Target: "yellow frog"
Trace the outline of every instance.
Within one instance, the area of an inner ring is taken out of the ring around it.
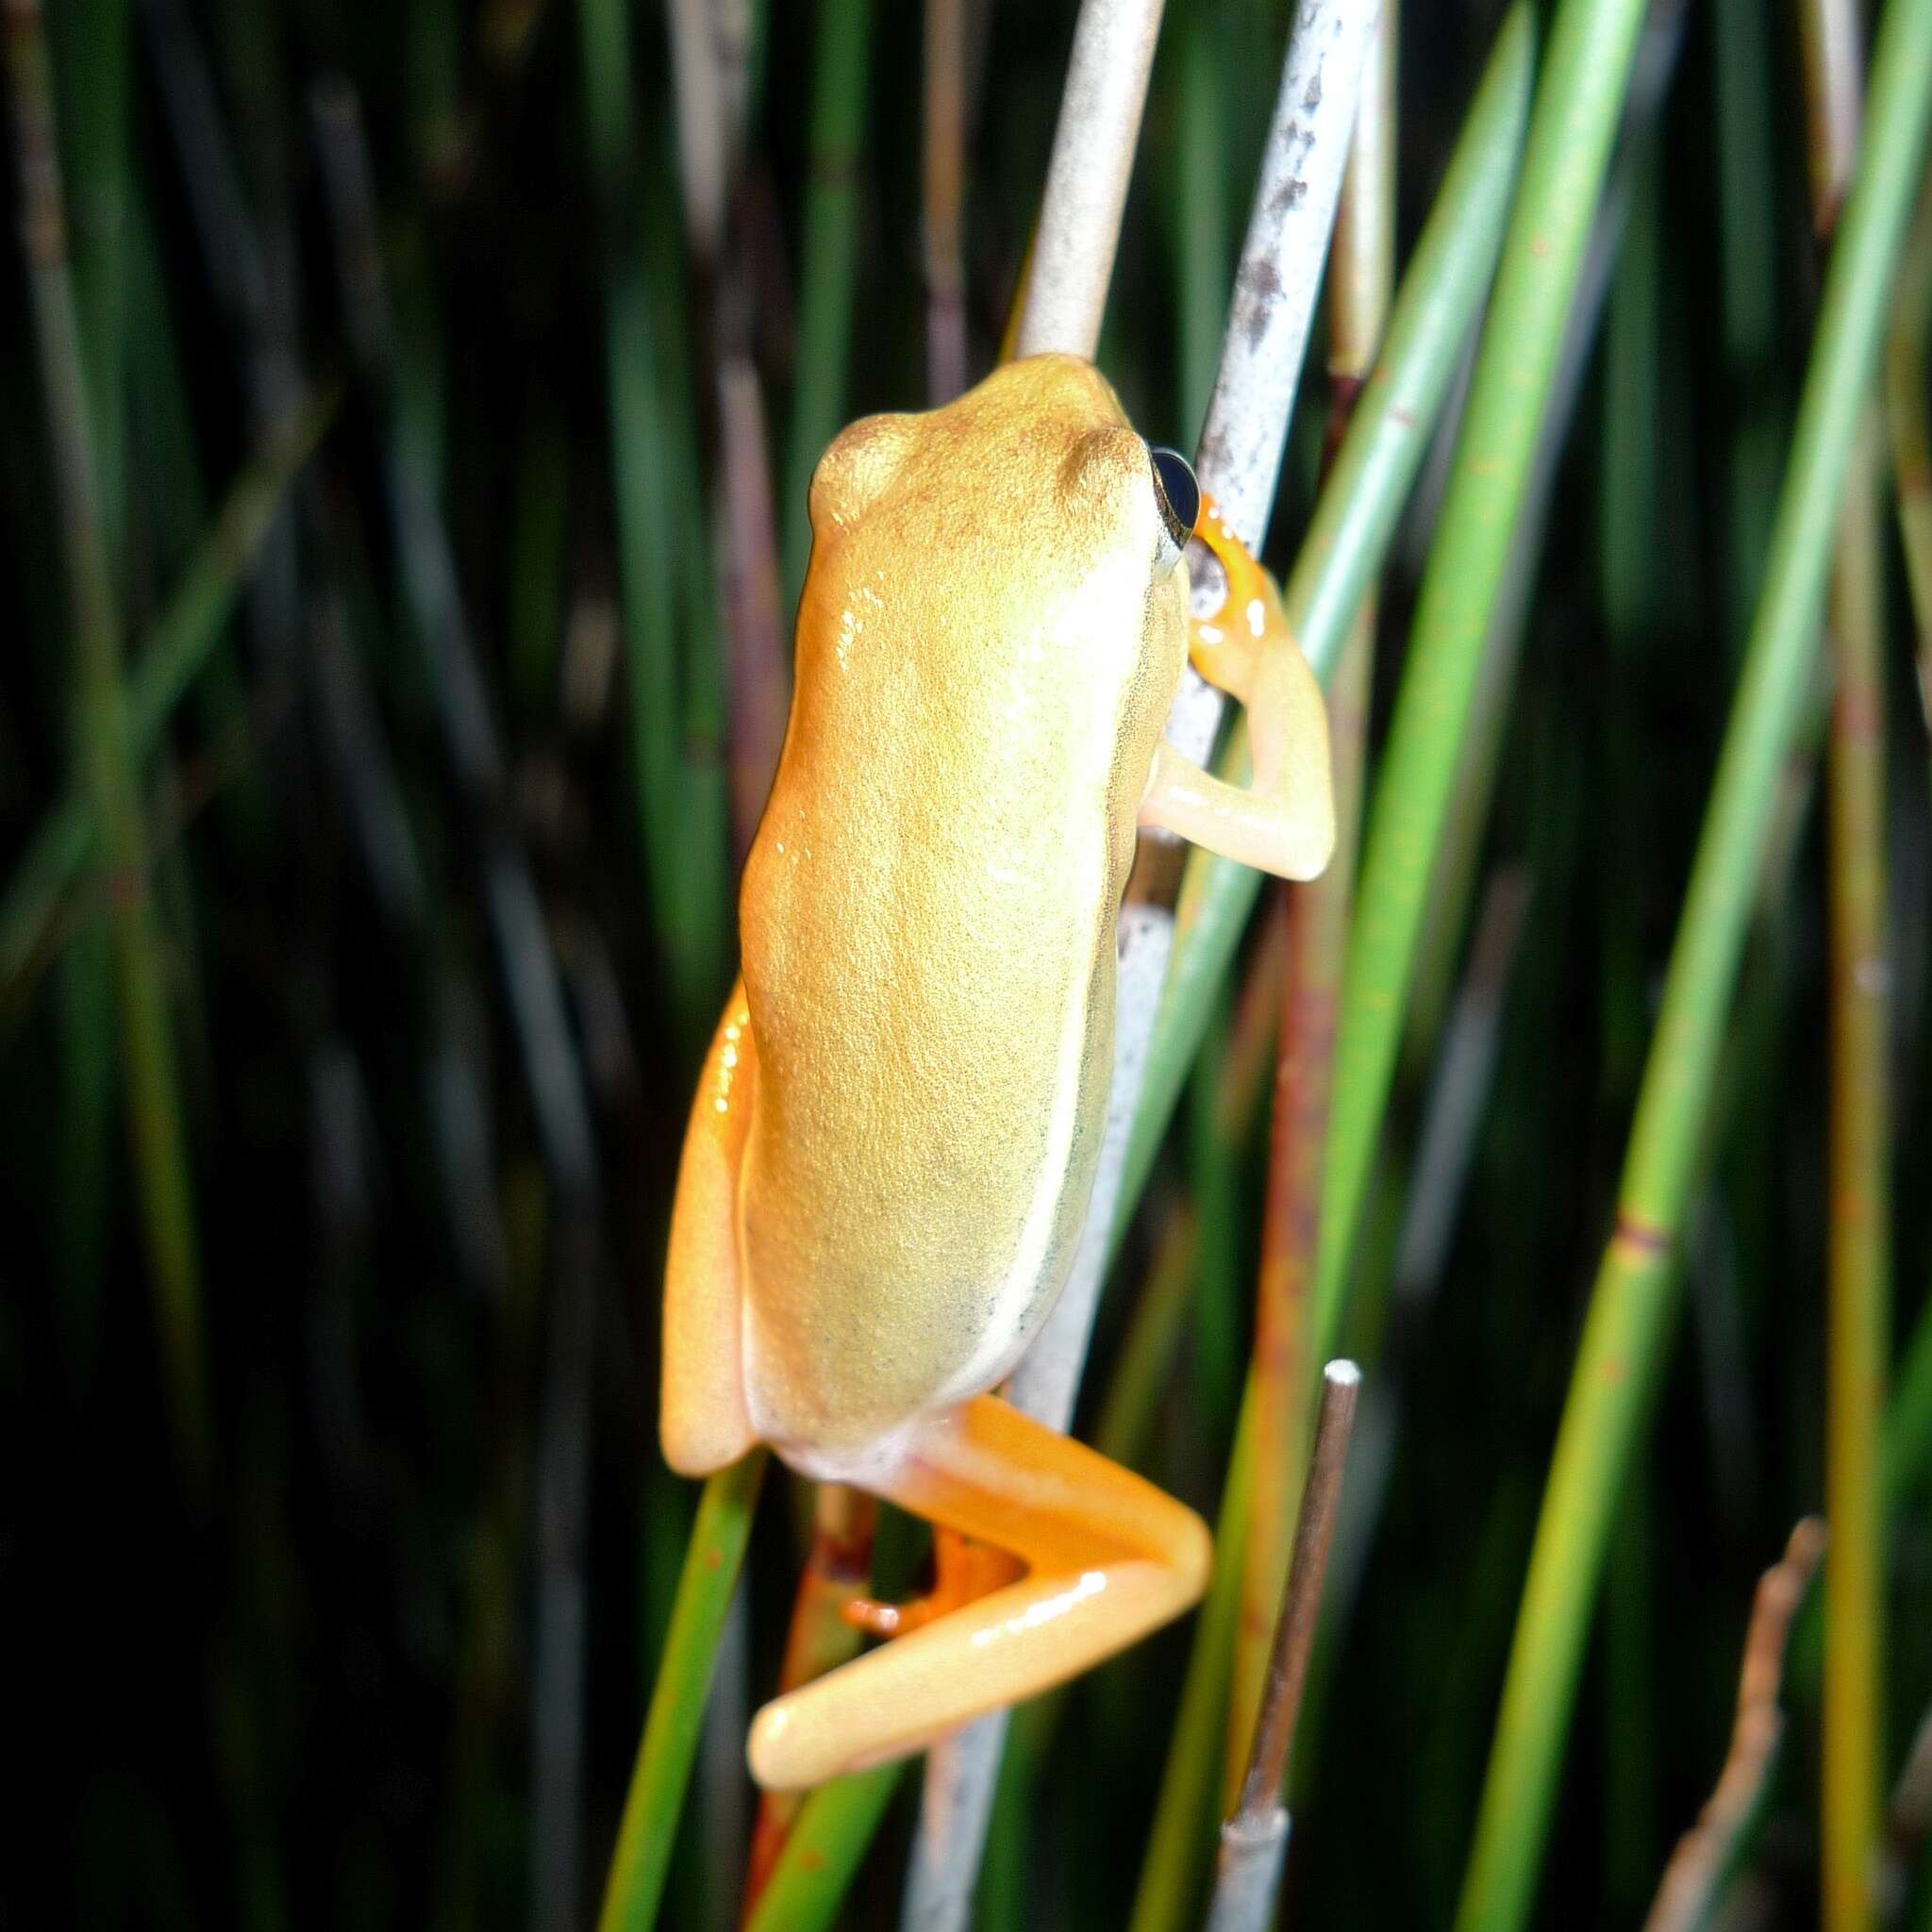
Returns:
[[[668,1462],[693,1476],[726,1466],[761,1440],[802,1473],[871,1490],[941,1527],[940,1590],[910,1612],[859,1606],[858,1620],[905,1635],[763,1707],[748,1740],[752,1773],[766,1788],[796,1789],[921,1749],[967,1720],[1070,1677],[1181,1612],[1204,1591],[1211,1544],[1197,1516],[1139,1477],[993,1397],[1058,1296],[1075,1250],[1099,1154],[1112,1067],[1117,919],[1139,826],[1155,826],[1289,878],[1319,874],[1334,841],[1324,712],[1272,585],[1200,493],[1184,460],[1136,435],[1106,380],[1083,359],[1049,354],[1009,364],[945,408],[859,421],[829,446],[811,481],[812,552],[796,627],[795,691],[781,760],[741,885],[742,969],[705,1065],[689,1126],[674,1213],[666,1292],[661,1429]],[[1198,533],[1224,562],[1229,592],[1215,619],[1191,629],[1196,667],[1249,708],[1254,787],[1231,788],[1176,754],[1161,736],[1190,643],[1185,544]],[[963,1538],[1012,1556],[970,1564]]]

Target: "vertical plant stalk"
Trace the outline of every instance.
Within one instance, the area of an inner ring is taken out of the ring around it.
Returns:
[[[967,10],[970,0],[925,0],[924,74],[923,253],[926,290],[926,356],[928,402],[937,408],[968,387],[968,355],[963,222],[969,53]]]
[[[1714,1789],[1692,1829],[1681,1838],[1665,1870],[1643,1932],[1698,1932],[1719,1902],[1752,1819],[1756,1816],[1775,1767],[1785,1724],[1778,1700],[1790,1628],[1825,1550],[1825,1526],[1819,1518],[1807,1517],[1794,1527],[1781,1560],[1764,1573],[1757,1586],[1748,1627],[1729,1749]]]
[[[1492,51],[1391,313],[1385,346],[1317,503],[1282,595],[1290,624],[1319,678],[1330,679],[1350,627],[1379,566],[1440,414],[1492,268],[1520,153],[1534,62],[1535,19],[1529,7],[1517,0],[1499,25]],[[1111,1235],[1116,1244],[1146,1179],[1198,1044],[1204,1021],[1255,904],[1259,879],[1251,870],[1196,852],[1188,860],[1175,918],[1174,954],[1148,1045],[1146,1070],[1127,1144]],[[1246,772],[1245,724],[1237,718],[1218,768],[1224,777]]]
[[[1483,331],[1450,483],[1430,549],[1390,735],[1369,816],[1337,1047],[1335,1111],[1324,1187],[1315,1317],[1317,1336],[1335,1332],[1390,1088],[1432,874],[1492,612],[1506,584],[1516,528],[1596,207],[1643,10],[1639,0],[1561,0],[1537,89],[1519,190]]]
[[[1013,352],[1017,358],[1054,350],[1091,358],[1097,346],[1162,10],[1162,0],[1083,0],[1077,18]]]
[[[1881,525],[1876,425],[1868,420],[1855,445],[1840,511],[1826,626],[1836,672],[1827,752],[1830,1098],[1827,1266],[1826,1511],[1832,1538],[1825,1562],[1821,1790],[1823,1923],[1827,1932],[1871,1932],[1882,1804],[1885,1573],[1883,1439],[1889,1335],[1889,963],[1885,933],[1885,724]],[[1821,253],[1828,253],[1856,157],[1861,85],[1857,0],[1808,0],[1801,7],[1814,222]]]
[[[1827,765],[1830,964],[1830,1205],[1827,1267],[1826,1507],[1832,1543],[1825,1562],[1822,1848],[1827,1932],[1867,1932],[1876,1922],[1873,1889],[1882,1806],[1886,1512],[1883,1476],[1890,1289],[1889,958],[1886,936],[1885,729],[1881,521],[1876,424],[1868,422],[1845,491],[1828,625],[1838,665]]]
[[[1268,1671],[1271,1624],[1287,1575],[1303,1438],[1314,1383],[1307,1314],[1317,1253],[1335,1029],[1353,887],[1367,715],[1373,674],[1377,599],[1371,592],[1357,614],[1330,686],[1328,709],[1337,844],[1326,873],[1312,883],[1273,889],[1288,953],[1280,1009],[1274,1105],[1256,1294],[1254,1472],[1227,1729],[1229,1791],[1240,1780]],[[1393,275],[1396,6],[1386,0],[1366,61],[1348,169],[1342,186],[1329,269],[1331,400],[1327,448],[1339,449],[1386,324]]]
[[[1324,1371],[1307,1480],[1298,1515],[1291,1564],[1270,1651],[1264,1695],[1236,1814],[1257,1817],[1281,1802],[1321,1602],[1323,1581],[1336,1520],[1361,1377],[1354,1361],[1330,1362]]]
[[[77,741],[106,875],[127,1111],[170,1411],[184,1482],[197,1505],[207,1500],[212,1457],[194,1208],[158,925],[151,894],[137,768],[130,751],[122,672],[120,619],[98,494],[89,402],[71,275],[45,30],[39,0],[4,0],[3,25],[21,185],[22,231],[74,632]]]
[[[727,216],[745,128],[752,35],[750,0],[672,0],[669,15],[678,132],[679,167],[688,233],[701,264],[714,264],[724,246]]]
[[[740,1575],[768,1453],[758,1447],[740,1462],[709,1478],[702,1493],[608,1873],[598,1932],[647,1932],[655,1924],[699,1736],[721,1630]]]
[[[1527,113],[1534,65],[1534,14],[1518,4],[1506,15],[1391,313],[1386,341],[1283,592],[1290,622],[1319,675],[1329,675],[1381,559],[1449,388],[1452,374],[1494,262]],[[1213,1793],[1225,1753],[1228,1675],[1240,1603],[1240,1541],[1247,1520],[1253,1416],[1251,1381],[1216,1524],[1216,1568],[1198,1622],[1131,1923],[1134,1932],[1171,1932],[1191,1922],[1214,1818]],[[1132,1202],[1143,1182],[1196,1037],[1188,1014],[1214,992],[1253,900],[1252,874],[1196,856],[1177,910],[1174,960],[1153,1036],[1143,1098],[1133,1122],[1122,1202]]]
[[[872,11],[871,0],[826,0],[818,9],[804,222],[798,331],[794,362],[794,390],[781,511],[787,602],[795,603],[804,580],[810,541],[808,502],[809,480],[819,457],[841,426],[845,405],[853,312],[858,299],[857,267],[859,200],[858,161],[864,137]]]
[[[810,1541],[795,1600],[775,1695],[782,1695],[851,1660],[862,1645],[861,1632],[843,1615],[846,1606],[869,1585],[878,1505],[868,1493],[841,1483],[817,1484]],[[745,1888],[745,1915],[751,1917],[772,1875],[807,1798],[801,1791],[767,1791],[760,1795]]]
[[[1932,8],[1923,0],[1890,0],[1878,33],[1861,154],[1831,258],[1757,617],[1680,921],[1625,1162],[1616,1226],[1597,1275],[1535,1537],[1457,1925],[1460,1932],[1519,1927],[1528,1916],[1610,1520],[1656,1377],[1672,1307],[1673,1251],[1697,1167],[1697,1152],[1740,951],[1761,870],[1769,826],[1763,808],[1790,746],[1807,688],[1834,523],[1922,159],[1932,91]]]
[[[1258,549],[1267,521],[1348,144],[1373,6],[1316,0],[1300,9],[1261,168],[1221,372],[1198,465],[1204,487],[1215,492],[1244,541]],[[1123,0],[1087,0],[1080,17],[1018,341],[1020,354],[1053,348],[1091,356],[1097,339],[1157,19]],[[1045,1324],[1008,1385],[1015,1406],[1058,1429],[1068,1427],[1092,1327],[1134,1113],[1173,937],[1174,916],[1159,897],[1134,899],[1132,887],[1120,922],[1114,1062],[1103,1149],[1070,1277]],[[948,1932],[964,1923],[990,1814],[1006,1717],[984,1719],[932,1754],[904,1923],[910,1932]],[[1190,755],[1205,758],[1212,730],[1188,671],[1168,731],[1175,742],[1202,734]]]
[[[1374,14],[1373,7],[1345,0],[1314,0],[1299,8],[1254,199],[1220,372],[1195,467],[1245,543],[1258,551],[1272,507],[1296,386],[1352,132],[1357,87]],[[1138,866],[1120,920],[1115,1055],[1107,1129],[1082,1234],[1067,1285],[1009,1385],[1013,1401],[1055,1427],[1065,1428],[1082,1370],[1114,1226],[1152,1035],[1159,1007],[1177,919],[1158,862]],[[1187,668],[1166,734],[1190,758],[1207,760],[1222,712],[1222,697]]]
[[[1208,1932],[1262,1932],[1271,1922],[1289,1839],[1290,1820],[1281,1799],[1320,1609],[1328,1551],[1333,1537],[1360,1380],[1357,1366],[1346,1360],[1330,1362],[1324,1372],[1307,1483],[1296,1523],[1293,1555],[1270,1647],[1264,1694],[1235,1810],[1222,1826],[1216,1882],[1207,1921]]]

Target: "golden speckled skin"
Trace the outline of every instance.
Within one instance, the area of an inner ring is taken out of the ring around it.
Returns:
[[[991,1387],[1022,1353],[1064,1283],[1091,1189],[1111,1076],[1116,921],[1148,773],[1186,653],[1186,571],[1164,567],[1147,451],[1103,377],[1084,361],[1048,355],[1008,365],[944,409],[858,422],[828,449],[812,482],[813,549],[797,625],[795,693],[779,771],[742,880],[742,973],[758,1067],[738,1200],[748,1417],[758,1435],[822,1474],[858,1462],[908,1420]]]

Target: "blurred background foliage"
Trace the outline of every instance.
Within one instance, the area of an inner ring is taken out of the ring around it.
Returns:
[[[721,343],[748,360],[760,392],[789,613],[803,477],[836,426],[926,396],[922,10],[828,0],[755,9],[730,278],[693,256],[664,9],[625,0],[154,0],[8,5],[15,163],[0,282],[0,1587],[13,1636],[15,1792],[0,1905],[9,1922],[263,1927],[585,1924],[593,1911],[691,1520],[655,1444],[656,1328],[665,1217],[695,1058],[733,967],[733,788],[757,795],[743,723],[784,694],[766,663],[733,658],[717,376]],[[1653,124],[1616,161],[1609,285],[1564,402],[1518,662],[1483,702],[1497,779],[1458,787],[1453,835],[1472,880],[1426,951],[1359,1263],[1399,1289],[1388,1335],[1349,1337],[1382,1404],[1298,1765],[1293,1907],[1310,1924],[1441,1924],[1457,1898],[1530,1534],[1740,653],[1816,311],[1799,44],[1786,8],[1714,0],[1673,25]],[[1655,1420],[1623,1501],[1566,1754],[1540,1922],[1637,1924],[1676,1837],[1709,1792],[1730,1724],[1750,1592],[1824,1491],[1829,1024],[1822,814],[1812,808],[1824,680],[1785,813],[1796,860],[1770,881],[1750,940]],[[1266,0],[1174,8],[1159,50],[1100,358],[1141,430],[1190,446],[1210,377],[1290,9]],[[1144,1395],[1142,1465],[1212,1517],[1228,1455],[1253,1307],[1267,1109],[1229,1103],[1253,1016],[1221,1015],[1103,1308],[1084,1428],[1121,1382],[1132,1314],[1187,1203],[1186,1291]],[[1077,1687],[1017,1838],[997,1826],[987,1909],[1000,1924],[1125,1922],[1190,1637],[1170,1631]],[[1882,542],[1897,1353],[1920,1364],[1927,1307],[1927,759],[1897,541]],[[978,9],[967,73],[964,258],[967,367],[991,367],[1012,299],[1050,146],[1072,7]],[[726,1924],[750,1823],[741,1729],[774,1682],[809,1504],[769,1481],[664,1922]],[[1495,25],[1489,7],[1411,7],[1401,22],[1397,262],[1407,258]],[[1753,1924],[1803,1924],[1819,1882],[1817,1631],[1800,1628],[1791,1733],[1751,1846]],[[1889,1529],[1886,1769],[1897,1769],[1932,1690],[1924,1416]],[[1427,462],[1384,582],[1371,755],[1381,739],[1441,478]],[[1325,408],[1320,339],[1296,416],[1270,559],[1283,569],[1313,497]],[[1470,1091],[1427,1202],[1446,1231],[1430,1246],[1407,1179],[1447,1038]],[[891,1924],[911,1813],[909,1779],[860,1874],[847,1923]],[[1242,957],[1250,982],[1270,972],[1272,895]],[[889,1524],[882,1574],[917,1566]]]

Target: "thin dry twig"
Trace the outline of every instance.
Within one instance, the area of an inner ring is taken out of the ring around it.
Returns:
[[[1270,1922],[1289,1840],[1290,1820],[1281,1796],[1322,1600],[1324,1576],[1338,1510],[1360,1382],[1360,1371],[1353,1361],[1336,1359],[1324,1369],[1315,1439],[1296,1526],[1292,1557],[1270,1654],[1264,1696],[1237,1809],[1224,1824],[1207,1932],[1260,1932]]]
[[[1781,1559],[1761,1576],[1747,1632],[1730,1748],[1713,1791],[1691,1830],[1683,1835],[1665,1870],[1644,1932],[1692,1932],[1717,1899],[1741,1834],[1755,1811],[1769,1778],[1785,1724],[1778,1699],[1790,1625],[1823,1558],[1826,1530],[1821,1518],[1806,1517],[1793,1528]]]
[[[1315,1439],[1300,1509],[1289,1575],[1270,1657],[1265,1693],[1237,1813],[1254,1821],[1279,1803],[1321,1603],[1323,1580],[1340,1499],[1361,1377],[1357,1365],[1346,1359],[1330,1362],[1324,1370]]]

